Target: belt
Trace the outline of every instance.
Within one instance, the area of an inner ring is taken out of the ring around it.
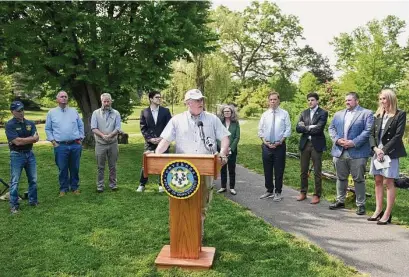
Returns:
[[[22,153],[28,153],[32,151],[32,149],[28,150],[20,150],[10,149],[10,151]]]
[[[61,144],[70,145],[75,143],[75,140],[71,140],[69,141],[55,141],[59,144]]]

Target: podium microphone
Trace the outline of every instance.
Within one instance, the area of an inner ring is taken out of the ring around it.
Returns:
[[[198,121],[197,124],[197,125],[199,128],[201,141],[202,139],[204,143],[205,141],[205,137],[203,129],[203,123],[202,121]]]

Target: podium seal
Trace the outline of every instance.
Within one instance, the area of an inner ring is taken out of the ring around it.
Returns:
[[[198,191],[200,184],[200,177],[199,173],[197,169],[194,165],[189,162],[185,160],[175,160],[168,164],[163,170],[161,174],[161,182],[163,187],[168,195],[174,198],[181,199],[186,199],[194,195]]]

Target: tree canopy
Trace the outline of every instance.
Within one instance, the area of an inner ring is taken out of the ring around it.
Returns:
[[[213,24],[216,31],[220,37],[221,51],[231,58],[234,68],[234,75],[244,83],[254,80],[260,80],[264,81],[279,73],[289,77],[299,65],[298,61],[300,50],[297,45],[297,40],[302,38],[302,28],[297,17],[283,14],[276,4],[266,1],[262,3],[255,1],[242,12],[234,12],[223,6],[218,7],[212,14]]]
[[[185,48],[194,53],[206,52],[208,48],[207,43],[215,39],[214,33],[207,27],[210,4],[208,1],[192,2],[188,1],[180,2],[157,1],[129,2],[106,1],[101,2],[74,1],[76,2],[0,2],[0,39],[3,43],[2,52],[3,60],[7,61],[9,70],[21,72],[29,76],[33,87],[44,84],[56,90],[64,89],[76,100],[83,115],[86,131],[90,132],[89,123],[92,112],[100,106],[99,95],[106,91],[113,95],[115,108],[119,110],[124,118],[132,112],[131,94],[145,90],[164,88],[171,70],[171,61],[186,55]]]
[[[398,42],[398,37],[405,27],[405,22],[394,16],[388,16],[382,20],[373,20],[367,23],[366,26],[359,27],[350,34],[344,33],[334,39],[333,43],[338,60],[337,67],[346,73],[350,84],[352,79],[361,95],[361,99],[368,108],[376,109],[377,103],[377,95],[382,88],[387,87],[396,87],[400,81],[404,78],[405,70],[408,65],[404,60],[405,54],[405,50]]]

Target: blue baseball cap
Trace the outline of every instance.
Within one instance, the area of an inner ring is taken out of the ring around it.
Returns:
[[[12,111],[16,110],[17,111],[21,111],[19,110],[24,109],[24,106],[22,102],[18,101],[13,101],[10,106],[10,110]]]

